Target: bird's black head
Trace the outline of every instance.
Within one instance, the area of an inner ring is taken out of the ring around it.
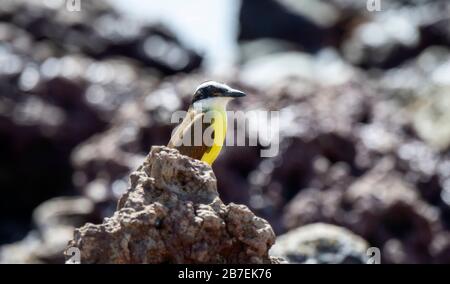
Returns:
[[[245,96],[246,94],[238,90],[232,88],[224,84],[212,81],[207,81],[209,82],[202,83],[197,89],[194,94],[192,102],[193,103],[197,102],[204,99],[218,97],[228,97],[232,98]]]

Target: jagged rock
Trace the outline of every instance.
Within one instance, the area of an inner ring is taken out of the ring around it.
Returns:
[[[131,187],[120,199],[117,210],[111,218],[106,218],[101,225],[87,224],[74,232],[74,240],[70,242],[69,247],[77,247],[81,253],[81,263],[270,263],[271,259],[268,255],[268,250],[274,242],[275,236],[271,227],[265,220],[255,216],[246,206],[234,204],[225,205],[219,198],[216,187],[216,179],[210,167],[204,163],[179,154],[177,150],[154,146],[142,165],[130,175]]]
[[[363,239],[344,228],[328,224],[320,223],[315,223],[298,228],[278,237],[276,243],[270,250],[271,255],[280,257],[286,259],[291,263],[335,264],[356,263],[362,264],[367,262],[367,257],[366,252],[368,248],[367,242]]]

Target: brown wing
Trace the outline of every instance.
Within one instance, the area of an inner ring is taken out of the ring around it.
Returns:
[[[183,133],[195,119],[195,117],[200,115],[202,114],[195,111],[196,110],[189,109],[185,117],[182,122],[178,125],[167,146],[171,148],[176,148],[175,145],[179,145],[176,143],[183,138]]]
[[[210,151],[211,147],[204,145],[202,138],[203,134],[203,131],[212,124],[204,121],[204,113],[197,113],[190,111],[187,115],[178,128],[172,137],[167,146],[178,150],[181,154],[200,160],[206,152]],[[197,137],[198,141],[203,142],[198,146],[194,145],[195,138],[194,138],[196,134],[202,137]],[[194,127],[201,127],[199,133],[195,133],[194,129],[197,129]],[[185,145],[181,142],[186,140],[190,142],[190,145]],[[202,125],[198,126],[199,122]],[[214,133],[212,135],[214,138]]]

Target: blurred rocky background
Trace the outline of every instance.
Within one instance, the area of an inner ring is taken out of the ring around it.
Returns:
[[[382,263],[450,263],[450,2],[446,0],[380,0],[381,11],[369,11],[365,0],[275,0],[193,1],[189,5],[180,0],[142,2],[131,0],[126,3],[80,0],[80,11],[69,11],[64,0],[20,1],[2,0],[0,11],[0,263],[62,263],[64,249],[73,235],[73,229],[87,222],[99,223],[114,212],[118,199],[129,186],[128,176],[143,160],[152,145],[166,145],[174,125],[169,122],[174,110],[186,109],[196,85],[206,80],[224,81],[247,92],[247,98],[234,103],[230,108],[244,110],[262,109],[280,111],[280,154],[272,158],[260,158],[261,147],[226,147],[213,167],[218,181],[218,190],[223,201],[245,204],[257,215],[268,220],[279,237],[274,252],[295,263],[362,263],[366,246],[380,247]]]

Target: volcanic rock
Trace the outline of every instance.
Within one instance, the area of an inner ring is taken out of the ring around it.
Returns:
[[[154,146],[142,165],[130,175],[131,186],[119,201],[117,210],[111,218],[105,218],[102,224],[96,225],[89,223],[75,230],[74,238],[68,246],[78,248],[81,253],[81,263],[271,263],[268,251],[275,241],[275,235],[270,225],[264,220],[254,215],[246,206],[234,204],[225,205],[218,196],[215,176],[210,167],[204,163],[179,154],[175,149]]]

